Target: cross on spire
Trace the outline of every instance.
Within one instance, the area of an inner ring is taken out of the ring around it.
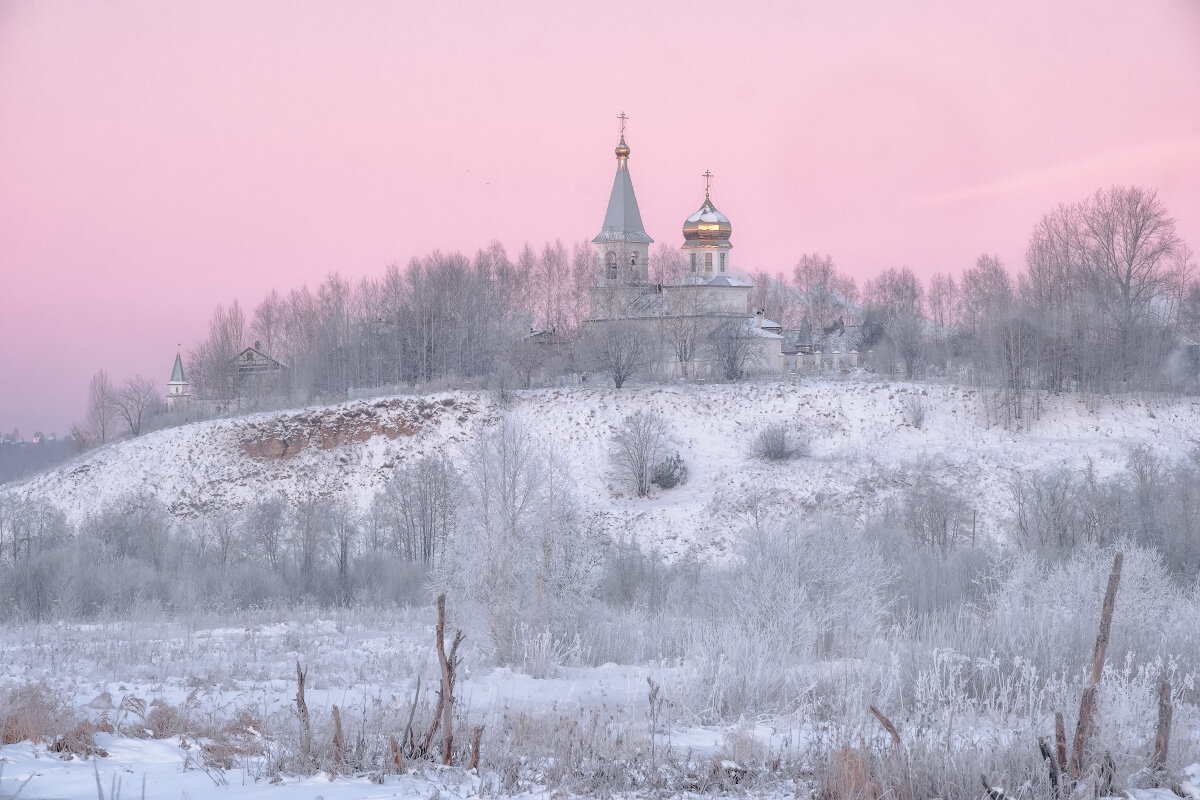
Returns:
[[[709,197],[711,184],[711,179],[714,175],[707,169],[702,175],[706,181],[706,199]]]
[[[623,140],[627,121],[628,117],[623,111],[617,116],[620,121],[620,134]]]

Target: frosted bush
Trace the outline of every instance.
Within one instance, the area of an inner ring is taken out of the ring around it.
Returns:
[[[785,424],[772,424],[761,429],[753,439],[752,452],[755,457],[770,462],[784,462],[810,455],[810,446],[807,438],[801,433],[790,430]]]

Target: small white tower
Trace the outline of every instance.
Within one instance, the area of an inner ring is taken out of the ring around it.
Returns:
[[[186,410],[190,401],[189,384],[185,377],[181,356],[178,351],[168,385],[166,398],[168,411],[173,412]]]

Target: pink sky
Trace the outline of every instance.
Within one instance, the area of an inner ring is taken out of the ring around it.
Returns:
[[[787,272],[803,252],[827,253],[859,279],[890,266],[909,265],[921,274],[960,270],[988,251],[1018,271],[1031,228],[1045,211],[1114,183],[1155,186],[1193,248],[1200,251],[1200,5],[1195,2],[847,4],[660,2],[53,3],[0,1],[0,431],[65,430],[82,416],[88,378],[101,366],[119,380],[141,372],[165,384],[178,341],[187,349],[204,335],[213,306],[237,298],[250,310],[268,289],[314,285],[332,270],[354,279],[435,249],[472,251],[496,238],[514,255],[524,241],[587,240],[599,230],[612,178],[618,111],[630,114],[631,169],[647,231],[659,242],[679,244],[681,223],[703,200],[702,170],[715,172],[713,199],[734,224],[734,266]]]

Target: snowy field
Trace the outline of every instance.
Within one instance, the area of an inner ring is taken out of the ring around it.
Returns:
[[[909,776],[909,796],[978,797],[980,775],[1009,782],[1011,797],[1036,797],[1045,775],[1035,742],[1053,733],[1056,710],[1074,722],[1111,553],[1086,547],[1057,563],[1016,556],[1009,540],[1012,478],[1066,465],[1105,478],[1121,475],[1136,447],[1171,463],[1188,461],[1200,445],[1200,403],[1189,398],[1040,396],[1027,421],[1005,425],[981,391],[962,387],[852,379],[722,385],[526,391],[502,404],[491,394],[464,392],[386,398],[197,423],[99,449],[59,469],[0,491],[0,500],[55,505],[76,526],[133,490],[149,492],[182,524],[274,494],[290,501],[341,495],[364,512],[397,470],[438,452],[463,467],[502,418],[517,419],[541,448],[565,463],[586,529],[660,554],[677,569],[657,606],[586,606],[580,639],[611,642],[607,651],[643,654],[608,663],[593,649],[499,664],[480,620],[451,618],[468,629],[456,691],[457,763],[464,763],[471,730],[482,727],[479,769],[435,767],[432,757],[393,763],[388,740],[432,725],[438,671],[432,605],[283,606],[229,611],[137,608],[113,621],[13,622],[0,630],[0,798],[417,798],[528,796],[829,796],[832,772]],[[1180,791],[1199,797],[1200,739],[1198,588],[1175,583],[1171,566],[1131,544],[1117,607],[1096,735],[1129,783],[1116,788],[1134,798],[1168,797],[1133,780],[1154,739],[1156,690],[1164,677],[1173,686],[1172,762]],[[988,578],[926,616],[893,614],[887,596],[876,603],[880,621],[843,620],[844,608],[826,609],[843,649],[786,640],[817,627],[771,627],[780,609],[856,603],[876,589],[867,575],[840,572],[862,551],[889,576],[898,550],[821,528],[823,519],[869,519],[922,477],[968,497],[980,550],[912,564]],[[644,409],[664,416],[690,475],[685,485],[637,499],[614,473],[609,457],[610,437],[627,415]],[[721,574],[747,554],[748,525],[763,518],[816,521],[794,537],[809,549],[775,550],[775,561],[811,561],[835,577],[820,595],[762,585],[777,563]],[[809,457],[768,464],[750,452],[756,431],[781,422],[810,442]],[[308,734],[297,715],[297,664],[307,671]],[[869,710],[883,708],[899,726],[899,748]],[[733,609],[717,619],[703,596],[722,592]],[[342,751],[333,746],[335,706],[345,731]],[[692,573],[715,583],[688,587]],[[853,796],[871,796],[865,777]]]
[[[13,743],[0,749],[0,798],[97,798],[97,780],[106,798],[342,798],[547,797],[562,777],[546,762],[516,775],[512,753],[496,754],[531,725],[561,732],[599,724],[610,736],[600,747],[645,771],[646,752],[653,743],[665,777],[660,788],[649,774],[625,796],[653,796],[680,791],[670,780],[693,773],[704,779],[692,793],[771,797],[808,796],[818,785],[803,764],[825,750],[834,728],[800,715],[715,726],[688,725],[681,709],[652,709],[648,678],[669,698],[682,690],[684,666],[655,664],[566,669],[541,680],[503,668],[469,669],[475,658],[468,646],[460,693],[463,709],[460,727],[486,726],[481,765],[477,771],[413,762],[396,771],[323,765],[313,774],[298,774],[273,763],[284,747],[280,739],[295,732],[295,663],[306,664],[315,739],[330,738],[329,713],[338,705],[350,738],[369,750],[382,731],[402,721],[413,695],[415,675],[436,676],[432,626],[418,619],[422,612],[410,610],[364,622],[361,613],[272,622],[262,615],[208,628],[207,621],[33,626],[4,629],[0,650],[0,693],[37,687],[54,713],[98,725],[92,756],[56,750],[50,741]],[[945,756],[976,764],[979,752],[1007,747],[1053,725],[1046,707],[1033,718],[949,717],[954,742],[942,741],[946,719],[899,718],[906,748],[917,754],[948,748]],[[850,727],[859,742],[886,750],[887,735],[866,714]],[[744,783],[729,780],[743,769],[766,771],[772,761],[793,762],[791,774]],[[1126,675],[1105,701],[1116,705],[1144,700],[1137,677]],[[811,671],[848,684],[863,664],[814,665]],[[1182,790],[1200,798],[1200,763],[1187,767]],[[1200,722],[1193,707],[1182,711],[1177,738]],[[1149,729],[1144,709],[1136,709],[1121,725]],[[1133,790],[1131,798],[1170,798],[1160,790]],[[423,728],[432,712],[423,701],[416,720]],[[588,788],[588,776],[577,776],[569,785]]]

